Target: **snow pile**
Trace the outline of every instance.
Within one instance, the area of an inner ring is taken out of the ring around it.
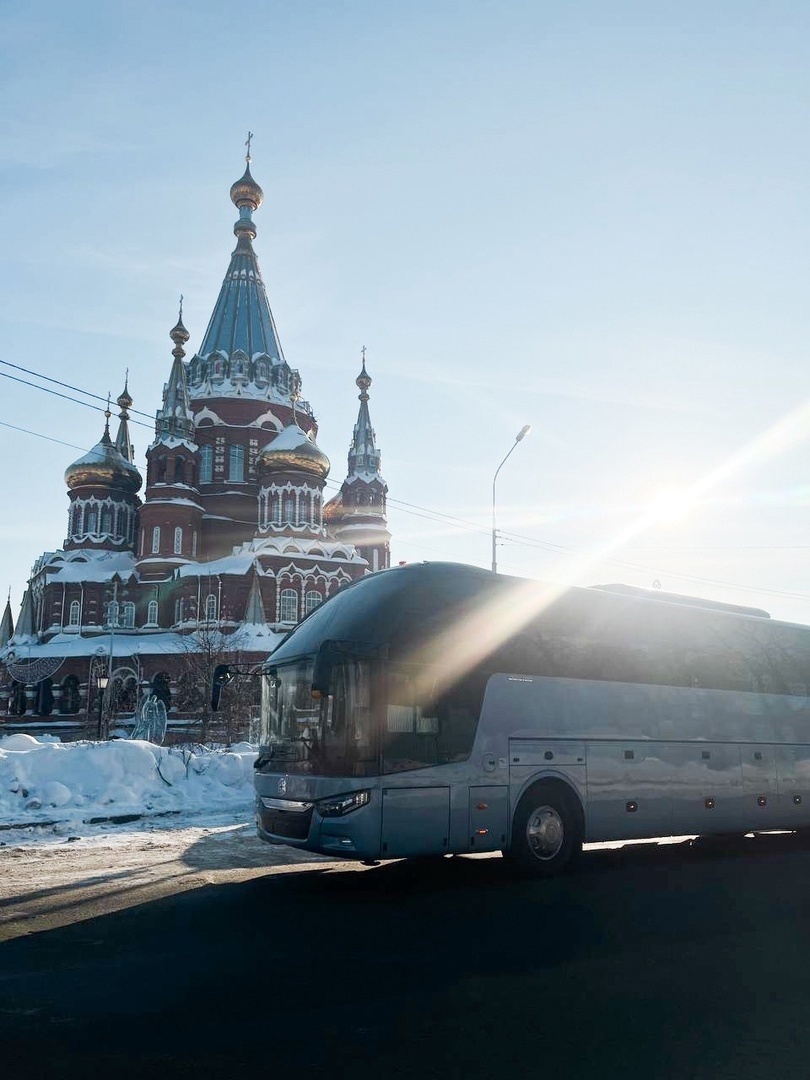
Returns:
[[[241,743],[226,750],[167,748],[136,740],[63,744],[53,736],[34,737],[24,734],[14,734],[0,739],[0,828],[61,822],[78,824],[131,816],[203,812],[244,808],[245,821],[252,817],[254,747]]]

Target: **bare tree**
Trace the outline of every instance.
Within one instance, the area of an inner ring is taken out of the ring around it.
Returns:
[[[216,623],[202,623],[194,632],[183,637],[178,669],[177,686],[173,702],[179,712],[188,716],[190,721],[188,733],[205,744],[214,733],[227,744],[247,738],[249,734],[251,721],[257,710],[259,688],[257,678],[235,679],[222,698],[219,708],[215,714],[209,706],[214,668],[221,664],[227,664],[245,671],[256,666],[255,658],[247,656],[241,647],[244,636],[240,630],[227,634],[222,632]]]

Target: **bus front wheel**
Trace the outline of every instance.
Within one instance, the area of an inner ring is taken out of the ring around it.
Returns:
[[[545,877],[557,874],[572,864],[581,852],[583,836],[582,815],[574,796],[561,783],[541,782],[531,787],[521,798],[514,818],[510,846],[504,853],[511,863],[523,872],[536,877]]]

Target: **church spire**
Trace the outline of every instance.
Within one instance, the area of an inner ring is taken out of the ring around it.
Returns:
[[[254,565],[254,572],[250,590],[247,601],[244,619],[244,624],[252,626],[262,627],[266,625],[266,619],[259,578],[256,567]]]
[[[387,486],[380,472],[381,455],[377,447],[368,409],[369,391],[372,381],[366,369],[366,350],[363,346],[361,372],[355,381],[359,389],[360,408],[348,456],[348,473],[338,493],[324,506],[324,519],[331,533],[338,539],[353,543],[373,571],[386,568],[390,560],[390,533],[387,528],[386,511]]]
[[[257,355],[265,355],[275,364],[284,363],[284,358],[252,242],[256,236],[256,227],[252,216],[264,200],[264,192],[252,176],[250,169],[250,142],[253,136],[249,134],[245,173],[230,188],[230,198],[240,213],[234,228],[237,241],[220,293],[198,354],[205,362],[216,352],[230,359],[235,352],[241,352],[249,362]]]
[[[134,448],[131,442],[128,425],[129,417],[129,410],[134,402],[128,391],[128,370],[125,377],[125,386],[123,392],[116,400],[119,407],[119,426],[114,446],[129,463],[134,463]]]
[[[361,349],[362,361],[362,370],[355,381],[360,391],[359,397],[360,405],[357,422],[354,428],[352,442],[348,457],[348,477],[359,476],[367,482],[376,479],[383,483],[380,473],[381,455],[376,446],[376,436],[371,424],[368,406],[369,396],[368,391],[373,381],[366,371],[366,346]]]
[[[6,646],[13,635],[14,631],[10,598],[10,589],[6,606],[0,624],[0,650]]]
[[[176,347],[172,350],[173,362],[168,382],[164,385],[163,404],[156,417],[156,442],[166,437],[189,440],[193,440],[194,434],[193,414],[190,408],[185,366],[183,362],[185,351],[183,347],[190,336],[182,321],[182,308],[183,298],[181,294],[178,323],[170,330],[170,337]]]

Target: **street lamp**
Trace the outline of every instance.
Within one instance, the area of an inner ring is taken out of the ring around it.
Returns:
[[[494,475],[492,485],[492,569],[493,573],[497,573],[497,565],[496,546],[497,540],[496,517],[496,500],[495,496],[496,480],[501,469],[517,445],[531,430],[531,426],[527,424],[523,426],[517,435],[514,443],[510,448],[498,467]]]
[[[109,682],[109,677],[104,675],[97,676],[98,698],[98,722],[97,738],[100,742],[102,737],[103,717],[103,708],[104,694]]]

